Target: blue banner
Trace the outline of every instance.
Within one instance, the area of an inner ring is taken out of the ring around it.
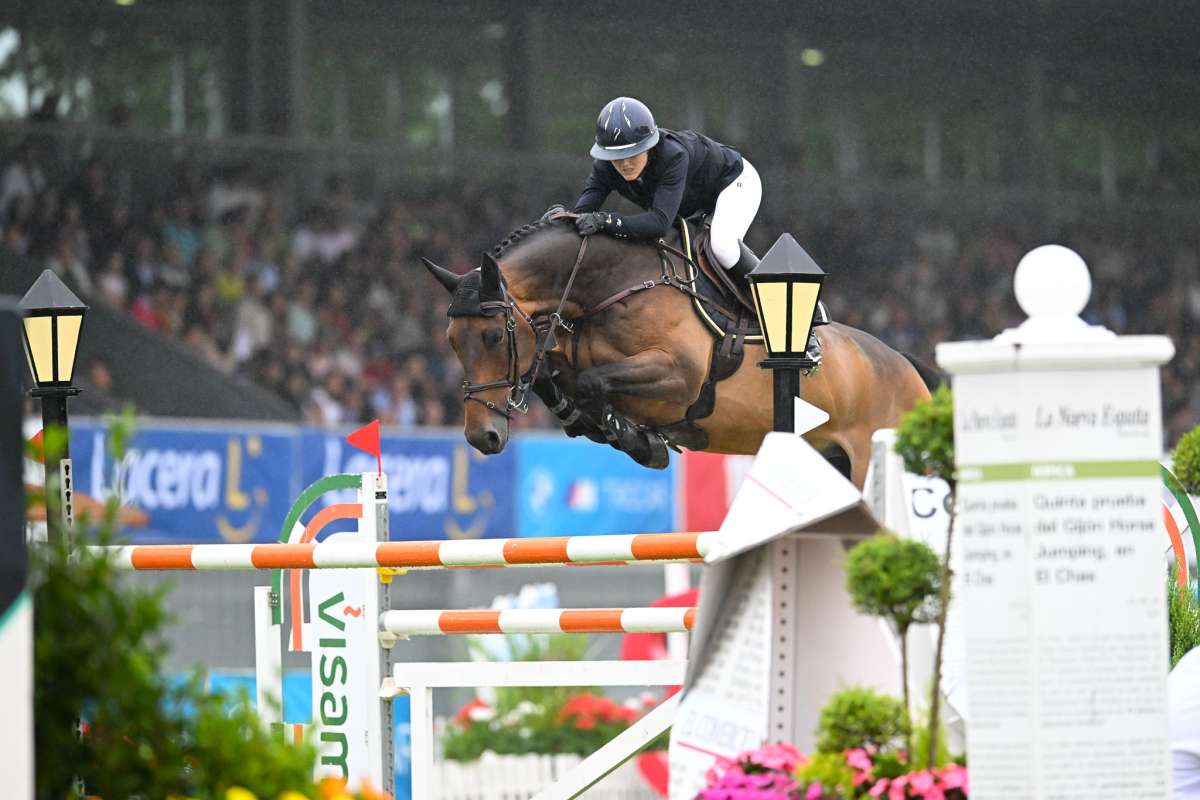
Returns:
[[[382,467],[389,480],[390,540],[496,538],[513,536],[515,531],[514,497],[516,457],[511,449],[493,456],[484,456],[468,445],[459,433],[439,435],[381,437]],[[348,445],[341,433],[310,430],[303,432],[299,463],[304,486],[333,473],[375,471],[375,458]],[[342,496],[333,492],[321,499],[324,504],[353,501],[352,491]]]
[[[673,529],[675,464],[663,471],[646,470],[612,448],[550,434],[519,435],[500,455],[484,456],[468,445],[457,430],[442,434],[382,436],[382,465],[390,480],[390,539],[459,539],[663,531]],[[96,421],[81,419],[72,424],[71,443],[77,490],[103,501],[118,487],[126,505],[146,511],[149,522],[145,528],[126,528],[122,536],[138,543],[276,542],[285,514],[304,487],[333,473],[374,471],[375,459],[345,443],[345,432],[286,425],[182,425],[141,420],[121,464],[114,464],[106,449],[106,431]],[[319,503],[353,502],[352,492],[327,494]]]
[[[517,492],[518,528],[521,536],[572,535],[658,532],[673,530],[674,517],[674,461],[666,470],[652,470],[639,466],[626,455],[606,446],[580,440],[551,436],[524,436],[514,440],[510,447],[516,446],[519,469]]]
[[[124,504],[145,511],[149,518],[148,528],[122,530],[122,535],[140,543],[221,543],[263,542],[275,540],[287,511],[300,488],[292,466],[296,460],[297,444],[293,428],[262,431],[262,426],[181,427],[159,424],[140,423],[120,464],[115,464],[107,449],[106,428],[93,422],[72,422],[70,448],[75,470],[75,489],[103,501],[118,488]]]

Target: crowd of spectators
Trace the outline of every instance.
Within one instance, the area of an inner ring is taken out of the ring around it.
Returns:
[[[138,194],[126,178],[135,165],[88,158],[72,174],[51,178],[38,142],[29,139],[0,164],[0,206],[5,250],[45,263],[89,301],[121,309],[146,328],[177,340],[219,370],[249,377],[289,401],[311,422],[328,425],[379,419],[400,427],[454,425],[461,419],[460,369],[445,339],[445,296],[416,264],[424,254],[460,272],[478,264],[478,255],[513,229],[562,196],[529,197],[510,186],[501,191],[459,182],[364,203],[344,177],[329,175],[312,197],[299,197],[243,164],[207,173],[189,161],[180,162],[166,192]],[[1189,230],[1161,236],[1161,226],[1124,222],[1051,227],[1031,214],[944,215],[892,203],[881,207],[813,203],[816,212],[785,220],[766,207],[749,240],[760,249],[784,229],[792,232],[831,274],[825,296],[835,318],[867,330],[893,346],[931,362],[936,342],[989,336],[1021,320],[1011,292],[1012,271],[1022,254],[1037,244],[1056,240],[1077,250],[1089,262],[1096,287],[1086,316],[1121,333],[1166,333],[1179,350],[1164,374],[1164,404],[1170,439],[1200,422],[1200,240]],[[545,427],[551,418],[538,407],[519,424]]]

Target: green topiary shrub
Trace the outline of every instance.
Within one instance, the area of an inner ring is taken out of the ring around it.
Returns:
[[[893,752],[903,748],[910,729],[908,713],[901,700],[864,687],[850,687],[834,694],[820,713],[817,731],[817,751],[823,753],[840,754],[852,748],[873,747],[882,752]]]
[[[861,612],[886,619],[899,637],[901,656],[901,682],[905,707],[909,709],[907,633],[912,624],[928,624],[936,619],[941,591],[942,567],[936,553],[923,542],[905,539],[889,533],[862,541],[849,551],[846,564],[847,589],[854,607]]]
[[[934,392],[929,400],[920,402],[902,418],[897,428],[895,451],[901,456],[906,470],[915,474],[939,477],[947,481],[953,490],[955,486],[955,472],[953,402],[952,394],[948,386],[943,385]]]
[[[1200,425],[1180,438],[1172,455],[1173,463],[1172,470],[1186,492],[1190,495],[1200,495]]]

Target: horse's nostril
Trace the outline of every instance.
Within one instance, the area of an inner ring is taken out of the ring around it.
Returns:
[[[497,431],[492,430],[487,432],[486,436],[488,445],[494,452],[499,450],[500,444],[500,436]]]

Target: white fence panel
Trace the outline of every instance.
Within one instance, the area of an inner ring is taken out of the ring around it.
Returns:
[[[578,755],[533,755],[505,756],[487,753],[480,759],[472,762],[438,761],[434,767],[432,800],[527,800],[543,788],[564,775],[583,760]],[[587,797],[597,800],[657,800],[658,796],[647,787],[636,767],[636,761],[631,761],[618,768],[587,793]]]

